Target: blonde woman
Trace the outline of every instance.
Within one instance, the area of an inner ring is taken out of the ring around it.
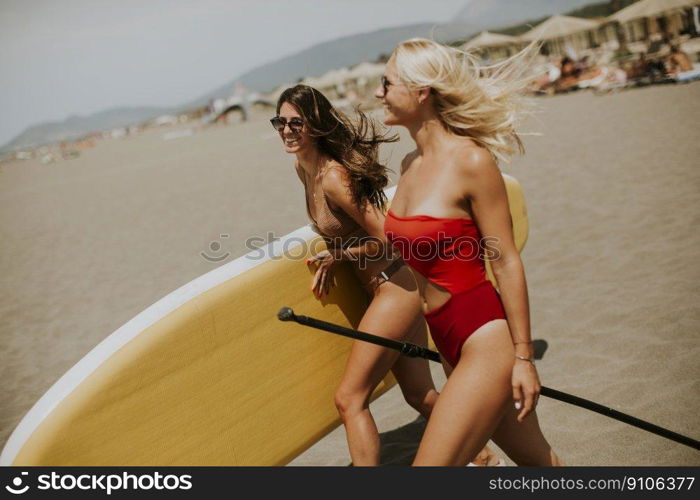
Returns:
[[[527,78],[521,78],[522,57],[490,70],[489,80],[480,78],[481,71],[474,59],[460,51],[423,38],[400,43],[389,58],[383,79],[375,94],[384,104],[384,124],[406,126],[417,148],[403,159],[400,181],[385,223],[385,234],[416,272],[425,313],[434,340],[447,365],[448,379],[432,413],[416,457],[414,465],[464,465],[473,459],[491,437],[519,465],[558,465],[560,461],[542,434],[535,411],[540,385],[533,359],[527,289],[522,261],[514,244],[505,187],[496,159],[505,158],[523,147],[514,128],[519,90],[527,85]],[[492,263],[500,294],[487,279],[479,245],[485,241],[494,255]]]

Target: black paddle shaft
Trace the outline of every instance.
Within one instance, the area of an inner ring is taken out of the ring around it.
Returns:
[[[592,411],[647,431],[698,450],[700,450],[700,442],[696,440],[635,417],[583,398],[543,386],[540,392],[541,395]]]
[[[407,356],[414,357],[420,357],[440,363],[439,353],[411,343],[402,342],[355,330],[311,317],[300,315],[295,315],[292,309],[284,306],[278,313],[278,318],[282,321],[293,321],[303,325],[351,338],[371,343],[396,350]],[[644,430],[695,449],[700,451],[700,442],[696,440],[661,427],[586,399],[543,386],[542,385],[540,395],[586,409]]]
[[[355,330],[314,318],[301,315],[295,315],[290,308],[282,308],[278,314],[278,318],[282,321],[287,321],[291,320],[303,325],[359,340],[371,343],[399,351],[402,354],[411,357],[419,357],[438,362],[440,362],[440,357],[438,353],[418,345],[407,342],[403,342],[390,339]]]

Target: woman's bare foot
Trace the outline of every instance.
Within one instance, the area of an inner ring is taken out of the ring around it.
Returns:
[[[473,460],[468,466],[490,467],[495,466],[504,466],[505,464],[504,460],[501,458],[492,450],[486,445]]]

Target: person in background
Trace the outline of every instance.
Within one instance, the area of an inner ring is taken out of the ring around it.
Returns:
[[[667,59],[668,74],[675,75],[683,72],[693,70],[693,65],[688,54],[681,50],[679,46],[674,44],[675,45],[671,45],[671,52]]]

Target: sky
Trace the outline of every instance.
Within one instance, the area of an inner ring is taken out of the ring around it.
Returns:
[[[72,115],[86,115],[116,107],[135,106],[171,107],[180,105],[230,81],[251,69],[322,42],[345,36],[389,27],[428,22],[449,22],[470,0],[61,0],[0,0],[0,120],[0,145],[5,144],[30,126],[49,121],[62,121]]]

